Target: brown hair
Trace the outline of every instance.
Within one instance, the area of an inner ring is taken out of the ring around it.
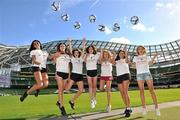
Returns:
[[[125,55],[125,51],[123,50],[119,50],[117,53],[117,55],[115,59],[115,61],[120,60],[120,55],[119,57],[120,52],[123,52]],[[124,57],[125,59],[125,56]]]
[[[61,52],[60,47],[62,44],[66,45],[65,46],[65,53],[68,54],[69,54],[69,51],[66,44],[65,43],[59,43],[57,46],[57,51],[60,52]]]
[[[82,54],[80,49],[73,49],[72,54],[74,58],[75,56],[74,55],[75,51],[78,51],[79,52],[79,56],[77,57],[81,57],[81,53]]]
[[[93,54],[96,54],[97,52],[97,50],[95,46],[93,45],[91,45],[86,48],[86,53],[89,53],[89,48],[92,47],[93,49]]]

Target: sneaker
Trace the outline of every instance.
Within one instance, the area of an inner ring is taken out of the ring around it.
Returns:
[[[35,97],[38,97],[40,90],[36,90],[35,95],[34,93]]]
[[[68,114],[66,112],[64,106],[61,106],[61,105],[58,100],[56,104],[58,106],[60,110],[62,115],[65,116]]]
[[[130,109],[126,108],[123,114],[127,114],[126,113],[128,109],[131,114],[132,112],[133,111],[129,108]]]
[[[93,99],[95,106],[97,103],[97,102],[95,98]]]
[[[96,107],[95,106],[94,100],[91,100],[91,107],[92,109]]]
[[[107,112],[110,112],[111,110],[111,105],[108,105],[106,109]]]
[[[70,100],[69,103],[72,109],[75,110],[75,106],[73,102]]]
[[[23,102],[26,97],[28,96],[27,91],[25,91],[23,95],[20,97],[20,101]]]
[[[147,114],[146,108],[143,108],[142,110],[142,114],[143,116]]]
[[[126,109],[125,116],[126,117],[130,117],[132,110]]]
[[[156,113],[157,116],[161,116],[160,110],[157,108],[155,109]]]

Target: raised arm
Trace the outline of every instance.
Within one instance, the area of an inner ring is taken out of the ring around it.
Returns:
[[[154,57],[150,60],[152,61],[149,61],[149,65],[151,65],[155,63],[155,60],[159,54],[160,53],[155,53]]]
[[[70,38],[68,38],[68,42],[70,55],[72,55],[72,39]]]
[[[126,63],[130,63],[129,60],[128,56],[128,52],[126,50],[125,52],[125,59]]]
[[[82,59],[86,58],[85,57],[85,50],[86,38],[84,37],[82,41],[83,48],[82,53]]]
[[[103,60],[103,50],[101,50],[98,62],[100,64],[102,64]]]
[[[110,59],[110,61],[112,64],[116,64],[115,60],[116,56],[116,53],[114,52],[113,51]]]
[[[60,52],[57,52],[49,56],[49,58],[52,62],[53,60],[53,63],[56,63],[56,59],[60,56]]]

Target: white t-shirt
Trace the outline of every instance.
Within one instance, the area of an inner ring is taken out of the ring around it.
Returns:
[[[136,68],[137,74],[150,72],[149,67],[149,61],[151,61],[151,58],[149,56],[143,55],[137,55],[139,56],[135,56],[133,60],[133,62],[137,63],[136,64]]]
[[[99,54],[97,53],[98,54],[93,55],[95,54],[89,54],[89,56],[87,58],[86,65],[86,69],[89,70],[96,70],[97,68],[97,62],[99,58]]]
[[[129,66],[127,62],[126,64],[126,59],[119,59],[121,60],[117,60],[116,63],[116,72],[117,76],[125,74],[130,73],[129,68]]]
[[[72,73],[82,74],[83,72],[83,59],[81,57],[79,58],[72,57],[71,59],[72,67]]]
[[[46,51],[42,51],[43,53],[43,58],[44,60],[42,64],[42,68],[46,68],[47,59],[49,55]]]
[[[56,60],[56,71],[58,72],[69,73],[69,65],[70,59],[69,55],[65,54],[61,54],[60,57],[59,56]]]
[[[111,63],[108,61],[104,61],[101,65],[101,76],[112,76],[112,63]]]
[[[36,61],[42,64],[44,60],[43,55],[43,54],[42,50],[38,49],[34,50],[33,49],[30,53],[30,57],[32,57],[34,55],[36,59]],[[33,64],[33,66],[37,67],[41,67],[41,65]]]

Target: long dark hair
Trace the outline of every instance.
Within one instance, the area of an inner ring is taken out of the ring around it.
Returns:
[[[75,51],[78,51],[79,52],[79,56],[77,57],[81,57],[81,53],[82,54],[80,49],[73,49],[72,54],[74,58],[75,56],[74,55]]]
[[[41,51],[42,50],[42,46],[40,41],[38,40],[33,40],[30,46],[29,52],[30,51],[37,49],[34,47],[34,42],[39,42],[40,46]]]
[[[119,50],[117,53],[117,55],[115,59],[115,61],[116,61],[121,59],[119,55],[121,51],[122,52],[125,54],[125,51],[123,50]],[[125,56],[124,57],[125,59]]]
[[[93,45],[91,45],[86,48],[86,53],[89,53],[89,48],[92,47],[93,49],[93,54],[96,54],[97,52],[97,50],[95,46]]]
[[[60,46],[63,44],[65,45],[65,52],[66,54],[70,54],[69,50],[66,44],[65,43],[59,43],[57,46],[57,51],[60,52],[62,52],[60,50]]]

